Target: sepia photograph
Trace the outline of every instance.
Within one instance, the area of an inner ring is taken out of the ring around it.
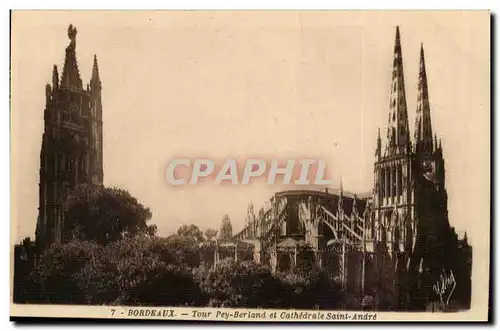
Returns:
[[[488,321],[490,292],[490,105],[490,11],[35,11],[15,10],[11,12],[11,108],[10,112],[11,228],[11,317],[36,317],[261,322]]]

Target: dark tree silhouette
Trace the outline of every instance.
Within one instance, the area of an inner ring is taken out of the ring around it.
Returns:
[[[133,235],[143,232],[153,231],[153,229],[148,229],[147,223],[152,217],[150,210],[141,204],[125,190],[115,188],[97,187],[86,185],[80,185],[73,192],[69,198],[66,205],[67,217],[65,224],[64,232],[65,238],[75,237],[84,240],[88,240],[95,241],[100,244],[104,244],[121,239],[126,235]]]

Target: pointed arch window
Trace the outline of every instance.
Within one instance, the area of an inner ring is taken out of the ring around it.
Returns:
[[[382,168],[380,171],[380,176],[379,180],[381,193],[381,197],[383,198],[387,197],[385,195],[385,169]]]
[[[398,188],[398,197],[402,195],[402,180],[403,176],[402,172],[402,168],[401,164],[399,165],[398,166],[398,172],[397,170],[398,178],[397,177],[398,182],[397,186]]]
[[[391,171],[392,173],[391,193],[391,197],[395,197],[396,195],[396,189],[397,187],[396,182],[397,184],[396,177],[397,173],[396,171],[396,167],[393,167]]]

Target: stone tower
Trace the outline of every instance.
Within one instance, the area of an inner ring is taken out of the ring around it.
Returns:
[[[387,242],[390,251],[402,251],[411,244],[405,240],[411,232],[408,227],[412,224],[414,201],[412,186],[412,162],[413,158],[409,131],[408,118],[401,43],[399,28],[397,28],[395,41],[390,98],[387,132],[384,150],[382,150],[382,142],[379,131],[377,140],[376,159],[374,167],[374,190],[373,203],[376,222],[375,239],[379,241]]]
[[[61,242],[65,239],[63,235],[64,219],[64,204],[71,191],[79,184],[102,185],[103,181],[102,105],[101,100],[101,84],[97,60],[95,55],[90,83],[84,89],[81,79],[76,54],[76,28],[70,25],[68,29],[69,44],[66,48],[65,61],[60,80],[57,66],[53,67],[52,86],[48,83],[45,88],[46,102],[44,113],[44,130],[40,155],[39,212],[36,234],[37,245],[42,249],[54,242]]]
[[[382,142],[379,129],[375,153],[373,205],[375,224],[375,240],[387,258],[389,269],[384,273],[389,276],[382,280],[386,289],[396,290],[400,306],[408,299],[403,298],[407,294],[422,291],[421,278],[424,271],[427,279],[435,282],[442,270],[447,269],[455,243],[451,241],[450,228],[447,211],[447,195],[445,185],[445,166],[441,144],[433,134],[431,119],[428,84],[423,46],[421,44],[414,141],[410,141],[400,33],[396,27],[396,33],[386,141]]]

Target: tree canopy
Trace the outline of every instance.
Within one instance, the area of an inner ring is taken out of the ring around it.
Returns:
[[[65,224],[64,233],[65,238],[75,237],[84,240],[88,240],[95,241],[100,244],[106,244],[120,239],[127,235],[134,235],[140,233],[144,233],[155,234],[156,228],[148,228],[147,222],[151,219],[152,215],[151,211],[140,203],[126,190],[115,188],[108,188],[101,186],[80,185],[76,187],[70,196],[66,204],[67,220]]]

